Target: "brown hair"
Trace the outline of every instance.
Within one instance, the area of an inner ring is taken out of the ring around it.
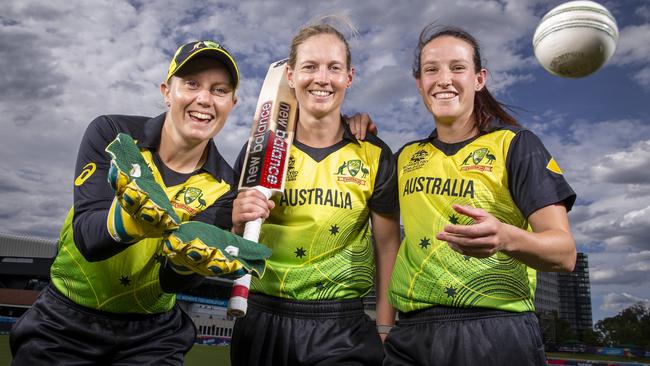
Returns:
[[[314,24],[302,27],[292,40],[289,53],[289,58],[288,63],[290,67],[294,68],[296,63],[298,46],[311,37],[322,34],[330,34],[335,36],[344,43],[346,51],[346,67],[349,71],[351,67],[351,54],[349,45],[344,35],[333,26],[326,24]]]
[[[420,34],[418,44],[415,50],[415,56],[412,71],[414,78],[419,79],[421,75],[421,56],[422,50],[428,43],[437,38],[444,36],[450,36],[467,42],[473,49],[473,60],[475,72],[479,71],[483,68],[480,53],[480,48],[476,39],[466,31],[460,28],[451,26],[443,26],[431,23],[424,28]],[[503,123],[511,125],[519,125],[516,119],[505,110],[512,110],[511,107],[496,100],[491,94],[485,85],[481,90],[477,92],[474,101],[474,112],[477,128],[482,132],[486,132],[490,122],[494,119],[501,120]]]

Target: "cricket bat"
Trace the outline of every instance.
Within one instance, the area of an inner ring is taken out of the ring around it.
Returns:
[[[256,189],[265,195],[268,200],[274,195],[283,195],[285,178],[288,162],[289,152],[293,139],[297,117],[298,104],[293,90],[289,87],[285,69],[287,59],[271,64],[264,80],[258,100],[251,133],[239,183],[239,191],[250,189]],[[246,275],[234,281],[228,308],[228,315],[236,317],[245,316],[247,309],[247,302],[251,276]],[[246,223],[243,237],[254,242],[258,242],[261,226],[263,221],[261,218]]]

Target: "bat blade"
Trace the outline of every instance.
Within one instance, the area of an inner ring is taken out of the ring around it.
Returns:
[[[285,71],[286,65],[286,60],[282,60],[271,65],[264,81],[258,101],[253,125],[241,176],[239,184],[239,190],[261,187],[271,190],[272,194],[279,194],[283,192],[289,149],[293,140],[297,111],[297,102],[293,91],[289,86]]]
[[[267,199],[274,195],[283,194],[289,152],[293,139],[297,117],[298,104],[293,91],[289,86],[286,74],[286,59],[271,64],[262,86],[258,100],[251,132],[238,188],[240,191],[248,189],[255,189],[263,193]],[[251,276],[246,275],[234,281],[227,312],[231,316],[240,317],[246,315],[248,292]],[[262,218],[246,223],[243,238],[258,242]]]

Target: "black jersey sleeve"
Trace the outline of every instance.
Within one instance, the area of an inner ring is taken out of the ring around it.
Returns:
[[[557,203],[563,203],[568,211],[572,208],[576,195],[566,180],[563,174],[556,173],[548,168],[549,164],[553,158],[538,137],[529,130],[520,130],[513,139],[508,152],[506,161],[508,174],[508,182],[513,200],[525,217],[529,217],[532,213],[546,206]]]
[[[116,137],[119,132],[108,116],[101,116],[92,121],[86,130],[81,142],[78,153],[75,170],[74,199],[74,210],[73,223],[75,244],[84,257],[89,261],[99,261],[110,257],[127,248],[128,244],[118,243],[113,240],[107,231],[106,224],[108,212],[114,196],[114,192],[107,181],[107,173],[110,167],[110,156],[105,151],[106,146]]]
[[[164,264],[160,266],[159,273],[159,280],[162,290],[167,293],[175,293],[191,289],[199,285],[204,281],[205,277],[201,275],[197,274],[183,275],[179,274],[172,269],[168,259],[165,258]]]
[[[382,149],[378,166],[378,170],[372,195],[369,201],[369,208],[373,211],[379,213],[393,213],[399,211],[397,187],[396,162],[394,157],[389,147],[382,142],[379,146]]]

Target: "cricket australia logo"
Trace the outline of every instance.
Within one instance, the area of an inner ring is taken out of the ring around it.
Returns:
[[[184,187],[176,193],[171,203],[175,208],[179,208],[183,210],[188,212],[191,217],[202,211],[206,206],[206,201],[202,198],[203,194],[201,189],[194,187]]]
[[[429,158],[429,154],[425,149],[420,149],[414,153],[411,157],[409,161],[402,169],[404,173],[410,172],[421,168],[428,162]]]
[[[343,162],[338,168],[337,172],[333,174],[337,176],[337,181],[344,182],[348,183],[349,182],[355,183],[359,185],[366,185],[366,179],[369,173],[368,169],[363,162],[359,159],[354,159]]]
[[[493,167],[492,166],[493,162],[496,161],[496,157],[491,153],[490,153],[489,149],[484,147],[473,151],[468,154],[461,164],[461,171],[477,170],[482,171],[492,171]]]
[[[286,180],[289,181],[294,181],[296,180],[299,173],[299,171],[295,169],[295,159],[293,155],[290,155],[288,162],[288,164],[286,176]]]

